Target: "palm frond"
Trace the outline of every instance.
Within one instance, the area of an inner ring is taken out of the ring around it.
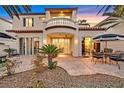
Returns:
[[[103,14],[108,12],[110,9],[111,7],[112,9],[112,5],[110,5],[106,6],[106,7]]]
[[[121,24],[119,22],[117,23],[115,23],[107,28],[108,29],[115,26]]]
[[[12,13],[8,6],[4,5],[1,6],[4,8],[4,9],[8,14],[12,19],[13,17]]]
[[[3,9],[8,13],[11,18],[13,18],[13,14],[14,15],[19,18],[19,14],[23,13],[22,12],[20,6],[16,5],[2,5]],[[31,12],[31,5],[22,5],[22,7],[27,13],[30,12]]]
[[[102,11],[106,6],[104,5],[99,11],[97,14],[97,15],[101,13]],[[98,5],[97,7],[99,7]]]
[[[105,22],[99,25],[100,26],[110,25],[116,23],[118,23],[118,21],[109,21]]]
[[[21,15],[22,12],[19,6],[17,5],[14,6]]]
[[[24,9],[27,13],[31,11],[31,10],[30,6],[24,5],[22,5]]]
[[[109,10],[115,6],[113,5],[105,5],[98,11],[97,15],[103,12],[103,16],[106,12],[107,14]]]
[[[19,18],[18,12],[17,11],[13,5],[11,5],[10,8],[13,13],[13,15],[14,13],[16,17]]]
[[[63,50],[59,48],[58,48],[55,46],[51,44],[47,44],[49,45],[45,45],[40,49],[40,53],[46,54],[49,55],[55,55],[61,53],[62,53]]]

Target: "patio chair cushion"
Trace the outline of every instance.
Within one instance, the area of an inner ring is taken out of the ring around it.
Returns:
[[[120,56],[111,56],[110,59],[116,61],[124,61],[124,57]]]
[[[95,58],[99,58],[97,59],[103,58],[103,53],[94,53],[93,56]]]

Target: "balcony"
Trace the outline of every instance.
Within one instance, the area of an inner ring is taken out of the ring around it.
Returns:
[[[75,28],[75,23],[72,19],[64,18],[53,18],[49,20],[46,22],[46,28],[45,26],[46,29],[52,27],[68,27]]]

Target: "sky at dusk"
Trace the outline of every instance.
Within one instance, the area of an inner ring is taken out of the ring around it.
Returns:
[[[88,23],[91,23],[89,24],[94,25],[98,23],[106,18],[105,16],[102,16],[102,14],[97,15],[98,11],[100,10],[102,6],[97,7],[96,5],[33,5],[31,9],[33,10],[30,12],[35,13],[44,13],[45,12],[45,8],[78,8],[77,15],[78,19],[86,19]],[[0,7],[0,17],[9,18],[9,16],[1,6]]]

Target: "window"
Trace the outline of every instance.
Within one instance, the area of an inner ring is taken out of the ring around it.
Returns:
[[[23,21],[23,26],[26,27],[33,27],[34,25],[34,19],[32,18],[24,18]]]

